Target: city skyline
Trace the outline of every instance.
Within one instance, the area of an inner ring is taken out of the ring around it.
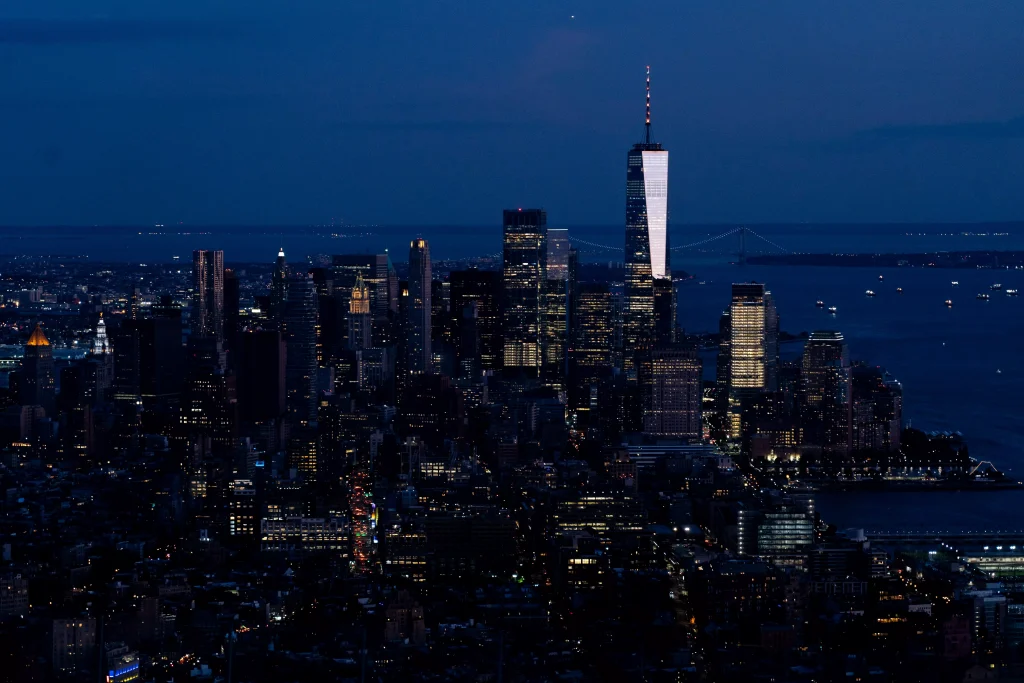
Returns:
[[[857,3],[615,3],[357,3],[181,0],[173,8],[111,0],[14,0],[0,9],[0,56],[18,67],[1,75],[0,236],[0,646],[0,673],[20,682],[320,681],[430,683],[712,683],[862,681],[925,683],[1024,680],[1024,413],[1020,409],[1024,224],[856,224],[857,216],[1024,213],[1019,35],[1024,9],[1011,5]],[[132,216],[163,212],[133,227],[4,227],[5,216]],[[748,224],[783,214],[841,217],[846,223]],[[255,224],[194,227],[185,221],[212,216]],[[679,217],[732,216],[715,225]],[[397,220],[424,213],[436,226]]]

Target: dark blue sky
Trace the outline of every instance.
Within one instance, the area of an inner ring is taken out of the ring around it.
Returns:
[[[873,221],[1007,220],[1024,218],[1024,2],[950,0],[826,2],[819,0],[652,0],[643,4],[618,0],[290,0],[5,0],[0,9],[0,224],[321,223],[333,220],[382,224],[497,223],[503,206],[544,205],[553,224],[621,223],[625,152],[642,134],[644,65],[652,64],[655,136],[670,149],[672,222]]]

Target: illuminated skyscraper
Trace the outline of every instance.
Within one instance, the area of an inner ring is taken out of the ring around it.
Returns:
[[[650,90],[650,73],[648,67],[645,133],[644,141],[634,145],[627,157],[625,265],[625,294],[623,324],[623,347],[628,351],[623,359],[628,373],[634,371],[633,355],[637,352],[649,348],[655,333],[655,281],[671,280],[668,229],[668,151],[651,139]],[[667,289],[671,292],[670,281]]]
[[[430,374],[432,370],[432,346],[431,342],[432,328],[432,278],[429,246],[426,240],[418,238],[410,242],[409,269],[409,281],[408,340],[407,351],[409,356],[408,368],[409,374]]]
[[[370,308],[373,321],[373,341],[375,345],[384,346],[395,344],[398,332],[397,317],[400,292],[398,278],[388,253],[381,254],[342,254],[333,256],[331,270],[334,291],[338,297],[342,312],[347,311],[347,299],[355,284],[356,277],[361,274],[370,293]]]
[[[804,403],[802,417],[805,429],[805,438],[808,443],[819,446],[829,452],[844,454],[849,450],[851,438],[851,421],[852,401],[851,370],[848,350],[842,334],[834,331],[815,331],[810,336],[805,346],[802,362],[802,384]]]
[[[222,341],[224,336],[224,258],[223,251],[197,250],[193,252],[193,302],[191,316],[191,331],[194,336],[212,337]]]
[[[356,351],[368,348],[372,345],[372,337],[369,289],[360,273],[351,292],[347,321],[348,333],[348,349]]]
[[[47,416],[56,418],[55,411],[55,377],[52,347],[38,323],[26,344],[22,364],[22,380],[20,401],[22,405],[37,405],[43,407]]]
[[[567,229],[551,229],[547,230],[546,279],[564,281],[568,280],[570,243]]]
[[[777,378],[778,352],[778,319],[771,293],[766,290],[764,284],[751,283],[747,284],[734,284],[732,288],[732,299],[729,311],[729,363],[728,367],[730,435],[737,439],[742,433],[741,414],[744,403],[761,392],[774,390]]]
[[[542,319],[542,363],[541,374],[544,385],[562,392],[565,388],[566,368],[566,353],[569,318],[569,244],[567,229],[548,229],[547,234],[547,246],[544,283],[541,295]]]
[[[568,395],[570,409],[574,411],[589,411],[596,407],[600,385],[612,375],[615,332],[613,321],[613,298],[607,283],[580,284],[577,288],[569,355],[569,378]]]
[[[524,370],[536,376],[542,361],[541,318],[541,294],[544,286],[547,251],[547,235],[546,212],[539,209],[504,210],[503,287],[503,331],[504,337],[503,368]]]
[[[269,317],[273,320],[279,322],[283,313],[288,291],[288,272],[285,257],[285,253],[282,246],[278,253],[274,271],[272,276],[270,300],[270,306]]]
[[[545,279],[541,296],[542,332],[542,359],[541,376],[544,385],[559,391],[565,390],[567,332],[568,332],[568,282],[564,279]]]

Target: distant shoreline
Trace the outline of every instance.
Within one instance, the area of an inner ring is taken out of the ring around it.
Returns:
[[[913,253],[839,254],[776,254],[749,256],[746,263],[753,265],[868,267],[883,267],[887,268],[914,267],[953,269],[1011,269],[1024,268],[1024,251],[960,251]]]

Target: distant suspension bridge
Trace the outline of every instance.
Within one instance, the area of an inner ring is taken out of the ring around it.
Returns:
[[[792,253],[791,251],[770,240],[747,227],[738,227],[724,233],[684,245],[673,247],[669,251],[678,251],[696,248],[734,236],[736,248],[735,254],[739,263],[745,263],[747,254],[747,235],[754,237],[781,253]],[[615,246],[600,244],[571,236],[571,242],[575,245],[583,245],[589,249],[581,249],[582,251],[597,252],[612,252],[620,254],[624,253],[624,246]]]

